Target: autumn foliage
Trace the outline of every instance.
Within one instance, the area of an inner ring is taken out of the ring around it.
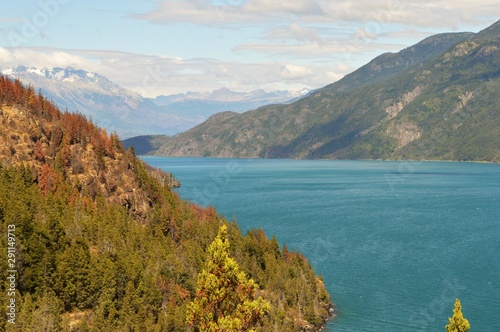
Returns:
[[[468,320],[463,316],[461,303],[460,302],[458,298],[457,298],[455,302],[453,312],[453,316],[448,318],[448,323],[446,326],[446,332],[468,332],[470,328],[470,324]]]
[[[31,113],[30,116],[36,118],[42,131],[50,138],[50,143],[55,147],[61,146],[62,154],[60,160],[65,167],[71,162],[68,147],[75,144],[80,144],[82,149],[86,148],[89,143],[96,152],[100,156],[115,157],[115,148],[119,140],[116,135],[109,136],[105,130],[97,127],[83,115],[79,113],[61,112],[54,103],[45,99],[41,92],[35,93],[33,86],[26,87],[18,80],[13,80],[4,76],[0,76],[0,104],[19,106]],[[38,159],[42,159],[42,155],[39,143],[35,152]],[[50,157],[55,157],[56,149],[46,151]]]

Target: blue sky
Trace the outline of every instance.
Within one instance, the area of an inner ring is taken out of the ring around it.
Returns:
[[[125,87],[147,96],[194,91],[210,91],[223,87],[240,91],[286,89],[317,88],[337,80],[382,53],[398,51],[436,33],[459,31],[480,31],[500,18],[500,7],[498,0],[456,1],[356,0],[193,0],[18,0],[3,1],[0,12],[0,68],[6,69],[16,65],[47,67],[73,67],[97,72]]]

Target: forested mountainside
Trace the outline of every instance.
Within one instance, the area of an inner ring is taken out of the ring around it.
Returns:
[[[126,150],[132,146],[137,155],[153,155],[157,150],[164,142],[169,136],[163,135],[141,135],[143,136],[138,136],[126,139],[122,142]]]
[[[500,114],[498,110],[500,82],[500,21],[478,33],[443,34],[430,37],[415,45],[396,54],[384,54],[336,83],[329,85],[290,105],[272,105],[242,114],[232,114],[222,117],[215,116],[195,128],[170,138],[156,151],[156,155],[173,156],[253,157],[268,158],[389,159],[424,159],[441,160],[500,161]]]
[[[187,308],[197,295],[198,276],[207,262],[207,250],[223,226],[227,226],[228,253],[257,287],[255,295],[271,304],[267,313],[259,321],[256,331],[315,331],[321,327],[331,308],[330,297],[321,279],[317,277],[305,257],[280,246],[275,237],[269,238],[260,230],[251,230],[243,237],[236,223],[225,220],[212,207],[204,208],[183,200],[170,188],[177,184],[171,175],[149,167],[137,158],[132,150],[126,151],[115,134],[110,136],[81,115],[61,112],[31,87],[25,87],[19,82],[0,76],[0,218],[3,234],[12,234],[1,238],[2,248],[12,254],[12,258],[0,260],[1,278],[0,301],[4,308],[15,300],[15,325],[5,309],[0,315],[0,329],[8,331],[186,331],[188,320]],[[12,284],[7,278],[13,269],[16,282]]]

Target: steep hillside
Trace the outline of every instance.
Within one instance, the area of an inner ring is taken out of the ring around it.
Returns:
[[[110,203],[127,206],[135,217],[144,219],[149,211],[151,199],[141,187],[135,167],[149,168],[124,150],[117,136],[113,134],[109,137],[105,131],[97,127],[80,114],[62,113],[41,95],[36,94],[32,88],[25,89],[18,80],[12,83],[4,77],[0,77],[0,88],[6,101],[0,109],[0,159],[3,163],[18,165],[23,164],[30,167],[43,192],[56,191],[65,181],[78,191],[78,195],[88,196],[94,199],[98,196],[105,198]],[[179,185],[171,175],[155,170],[156,175],[165,185],[175,186]]]
[[[414,45],[404,49],[397,53],[385,53],[377,57],[357,70],[347,75],[341,80],[331,84],[322,89],[323,91],[336,92],[345,92],[359,87],[381,82],[408,70],[417,68],[434,58],[441,55],[450,47],[473,36],[474,33],[464,32],[462,33],[447,33],[431,36]]]
[[[289,105],[270,106],[221,120],[216,126],[210,121],[169,139],[156,153],[157,155],[188,156],[291,158],[373,159],[397,159],[402,158],[500,161],[500,136],[497,129],[500,124],[498,87],[499,83],[499,58],[500,36],[497,23],[476,34],[465,33],[436,35],[396,54],[384,54],[338,82],[317,91],[310,96]]]
[[[4,308],[15,301],[15,314],[10,315],[4,310],[0,316],[0,329],[7,331],[187,331],[186,308],[195,296],[198,275],[205,263],[207,249],[222,225],[226,225],[231,246],[229,251],[241,268],[260,288],[257,295],[270,302],[271,308],[256,331],[317,331],[329,314],[331,303],[325,287],[303,255],[280,248],[276,238],[269,238],[260,230],[251,230],[244,237],[235,223],[231,223],[219,216],[213,208],[203,208],[181,199],[171,188],[177,184],[171,175],[147,166],[130,151],[125,151],[115,134],[111,136],[78,114],[62,113],[42,96],[17,82],[0,75],[0,227],[4,234],[15,234],[0,238],[1,247],[12,254],[11,260],[0,260],[3,281],[15,271],[16,283],[0,282],[0,302]],[[16,292],[6,291],[14,287]]]

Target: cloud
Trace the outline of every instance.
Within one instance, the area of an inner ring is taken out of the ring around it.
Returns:
[[[322,8],[321,1],[301,0],[284,0],[280,1],[258,0],[251,0],[242,6],[242,11],[249,13],[270,13],[283,15],[304,16],[322,16],[326,14]]]
[[[234,47],[233,51],[237,53],[248,52],[254,52],[266,54],[273,57],[278,58],[298,59],[309,60],[313,59],[318,60],[322,59],[332,61],[344,61],[358,54],[363,54],[378,53],[398,50],[408,46],[386,38],[391,34],[379,32],[375,33],[366,28],[353,30],[348,32],[338,32],[334,29],[318,29],[314,27],[303,27],[296,23],[294,23],[289,26],[275,28],[267,32],[261,43],[243,43]],[[421,34],[422,39],[430,34],[428,34]],[[419,36],[416,32],[412,37]]]
[[[275,28],[272,28],[266,32],[265,38],[269,39],[296,40],[302,42],[307,42],[322,43],[325,41],[318,35],[318,29],[315,27],[304,26],[296,22],[294,22],[287,26],[283,26]]]
[[[153,23],[169,25],[179,23],[215,27],[246,29],[255,36],[251,39],[241,40],[239,44],[233,46],[232,51],[239,55],[247,53],[259,53],[277,60],[316,58],[321,59],[339,60],[338,55],[349,60],[356,58],[358,54],[373,55],[377,53],[396,50],[409,45],[402,45],[404,41],[415,42],[430,35],[437,30],[454,30],[465,24],[479,27],[483,27],[500,17],[500,9],[495,0],[478,0],[472,3],[468,0],[423,0],[418,2],[407,0],[338,0],[334,1],[326,0],[220,0],[216,1],[206,0],[187,1],[179,0],[163,0],[157,4],[154,10],[133,17]],[[389,40],[390,34],[402,31],[409,37]],[[350,66],[358,66],[363,64],[358,62],[351,62]]]
[[[199,25],[215,25],[240,24],[247,22],[260,22],[266,20],[265,15],[242,11],[240,7],[224,3],[220,5],[214,5],[206,0],[189,1],[171,0],[167,0],[158,4],[154,10],[143,14],[132,15],[131,17],[159,24],[188,23],[193,23]]]
[[[98,68],[96,64],[86,58],[73,54],[67,52],[63,50],[50,48],[4,48],[0,47],[0,67],[4,68],[20,65],[38,67],[69,67],[94,69]]]
[[[389,24],[394,23],[423,28],[436,27],[455,28],[461,24],[468,23],[481,25],[490,22],[500,16],[500,7],[497,0],[479,0],[472,2],[468,0],[425,0],[416,2],[412,0],[339,0],[335,1],[325,0],[250,0],[243,2],[227,0],[218,1],[216,5],[210,0],[185,1],[179,0],[164,0],[158,4],[154,10],[133,17],[160,24],[187,23],[202,25],[217,25],[222,26],[248,23],[287,22],[298,21],[304,23],[331,24],[376,22],[380,24]]]
[[[282,79],[286,80],[293,79],[303,79],[307,77],[312,74],[312,70],[306,67],[292,64],[285,64],[282,66],[281,75]]]
[[[289,61],[245,62],[219,60],[207,58],[192,58],[188,59],[105,50],[74,50],[50,48],[0,48],[0,69],[6,69],[19,65],[42,67],[71,67],[99,73],[120,85],[148,97],[154,97],[163,94],[171,94],[190,91],[209,92],[222,87],[226,87],[237,91],[288,89],[316,88],[326,85],[350,72],[353,68],[339,65],[319,64],[303,65]]]

